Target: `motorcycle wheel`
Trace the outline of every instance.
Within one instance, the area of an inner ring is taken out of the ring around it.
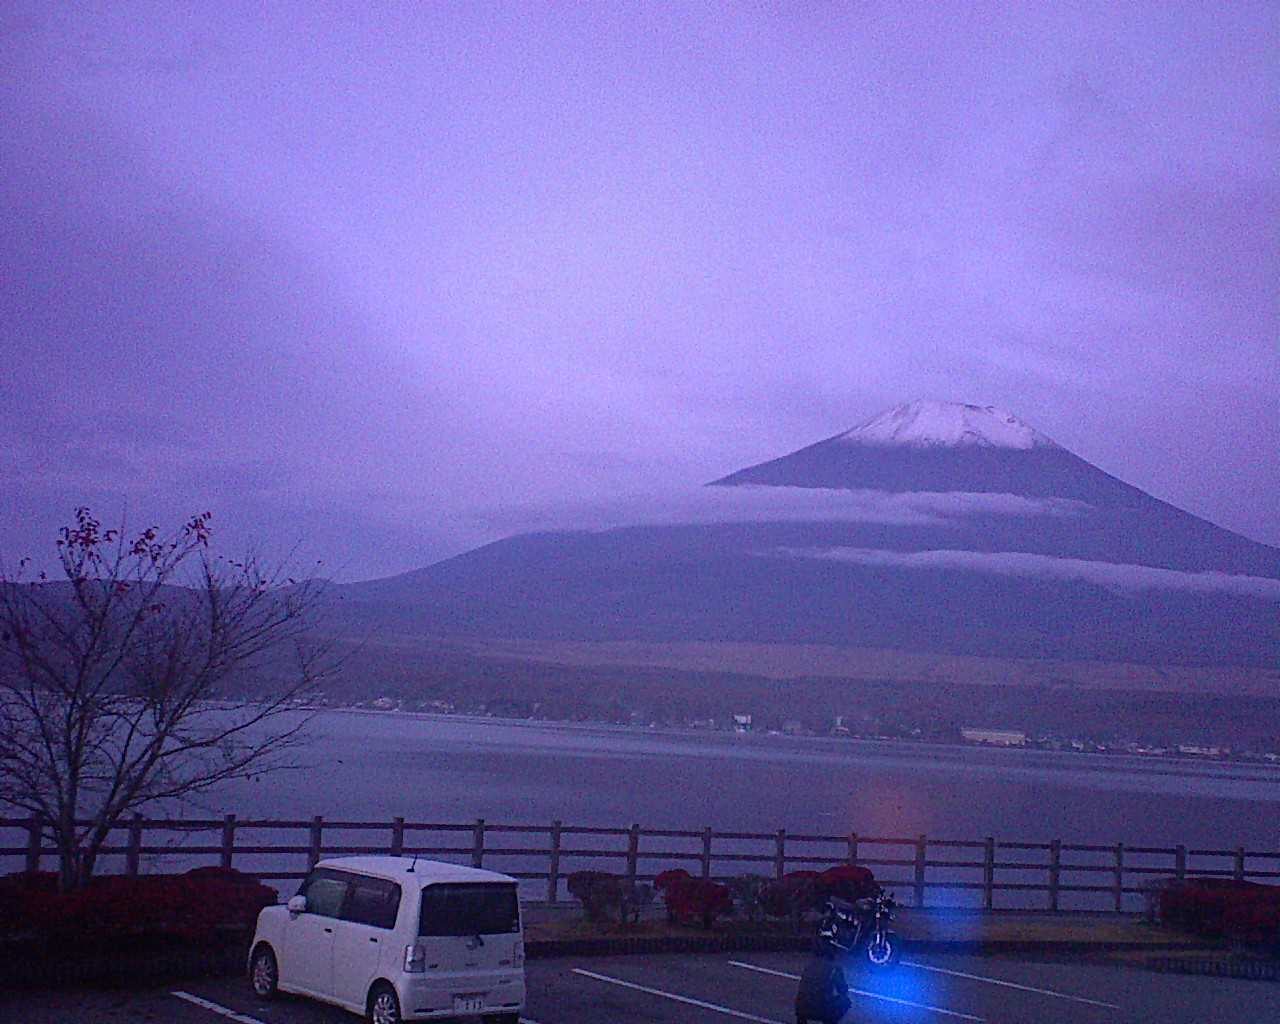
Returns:
[[[865,948],[865,954],[868,962],[874,970],[885,970],[890,969],[897,965],[901,958],[901,946],[899,938],[895,933],[887,931],[878,936],[873,935]]]

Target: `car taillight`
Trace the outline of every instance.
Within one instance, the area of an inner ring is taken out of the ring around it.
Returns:
[[[417,943],[405,946],[404,961],[404,971],[408,973],[423,973],[425,969],[425,949]]]

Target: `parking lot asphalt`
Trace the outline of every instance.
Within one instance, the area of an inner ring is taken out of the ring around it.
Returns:
[[[1261,982],[1161,974],[1110,964],[1052,962],[954,955],[911,956],[892,974],[872,976],[856,970],[847,975],[855,1002],[846,1024],[957,1024],[968,1022],[1047,1024],[1181,1024],[1258,1024],[1280,1020],[1280,985]],[[524,1017],[527,1024],[731,1024],[736,1021],[794,1024],[793,999],[805,958],[798,954],[762,954],[575,958],[531,962],[528,967],[529,1001]],[[338,1009],[287,996],[268,1003],[255,999],[242,978],[200,980],[143,992],[27,992],[0,994],[0,1022],[31,1024],[122,1024],[133,1021],[167,1024],[348,1024],[356,1018]]]

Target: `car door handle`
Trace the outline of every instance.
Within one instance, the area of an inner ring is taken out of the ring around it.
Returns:
[[[325,927],[323,930],[325,933],[332,934],[333,930],[331,927]]]
[[[377,937],[369,937],[369,941],[376,944],[379,941]]]

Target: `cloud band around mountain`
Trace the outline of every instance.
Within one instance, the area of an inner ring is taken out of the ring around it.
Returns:
[[[827,560],[876,567],[928,570],[952,570],[1089,583],[1120,590],[1172,589],[1225,593],[1237,596],[1280,601],[1280,579],[1212,571],[1192,572],[1128,563],[1116,563],[1050,556],[1026,552],[987,552],[945,549],[914,551],[902,551],[849,547],[830,548],[778,548],[766,553],[770,556]]]
[[[518,532],[552,530],[602,530],[641,525],[673,525],[756,522],[865,522],[889,525],[934,526],[977,515],[1027,516],[1077,516],[1091,509],[1085,502],[1056,498],[1031,498],[1005,493],[937,492],[892,492],[877,490],[739,485],[731,487],[703,487],[672,494],[635,495],[611,501],[570,503],[560,506],[512,507],[483,511],[475,517],[483,527]]]

